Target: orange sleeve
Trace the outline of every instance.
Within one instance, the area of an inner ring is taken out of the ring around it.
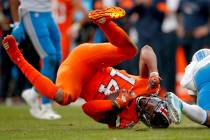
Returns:
[[[135,95],[135,97],[140,96],[145,96],[156,93],[157,92],[160,90],[160,86],[156,87],[158,88],[153,88],[153,89],[149,87],[149,80],[145,78],[139,78],[137,82],[135,84],[132,90],[134,91]]]
[[[112,101],[110,100],[94,100],[90,101],[86,103],[82,106],[83,111],[90,117],[99,122],[103,119],[104,119],[105,115],[105,112],[109,111],[113,109],[112,105]]]

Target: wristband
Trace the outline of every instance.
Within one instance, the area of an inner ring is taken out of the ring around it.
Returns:
[[[150,77],[155,76],[155,77],[159,77],[159,73],[157,72],[151,72],[150,75]]]

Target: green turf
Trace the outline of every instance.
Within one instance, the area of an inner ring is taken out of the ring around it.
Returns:
[[[183,140],[191,139],[198,140],[210,140],[210,130],[202,126],[196,124],[184,118],[181,124],[177,126],[173,125],[168,129],[150,129],[143,126],[140,128],[136,127],[132,129],[126,130],[118,130],[108,129],[106,125],[100,124],[85,116],[79,107],[57,107],[56,109],[63,117],[61,120],[51,121],[36,120],[29,115],[27,107],[25,106],[8,107],[1,105],[0,108],[0,140]]]

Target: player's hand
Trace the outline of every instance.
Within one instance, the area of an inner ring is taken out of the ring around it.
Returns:
[[[23,56],[22,55],[16,44],[16,42],[15,38],[11,35],[7,35],[3,40],[2,42],[3,46],[5,49],[7,53],[13,62],[16,64],[21,60],[19,59]]]
[[[148,89],[150,92],[151,93],[157,93],[160,89],[160,82],[161,78],[158,76],[150,76],[149,81]]]
[[[129,91],[125,89],[122,89],[117,91],[118,92],[118,96],[117,97],[113,102],[113,107],[120,109],[128,107],[128,105],[133,98],[135,96],[132,96],[132,95]]]
[[[160,77],[158,76],[151,76],[149,79],[149,87],[152,89],[157,88],[160,84]]]

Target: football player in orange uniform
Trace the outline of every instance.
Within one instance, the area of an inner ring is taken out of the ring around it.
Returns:
[[[110,20],[117,20],[125,16],[125,11],[118,7],[112,7],[101,10],[95,10],[89,13],[89,18],[101,28],[110,42],[111,43],[98,43],[100,44],[89,43],[81,44],[71,52],[65,61],[60,66],[58,70],[56,82],[55,84],[36,70],[26,61],[17,47],[15,39],[11,36],[7,36],[3,41],[3,45],[11,59],[19,68],[36,88],[40,94],[54,100],[61,105],[67,105],[75,101],[80,97],[84,99],[87,103],[83,104],[83,111],[95,120],[109,125],[109,127],[126,128],[132,126],[138,122],[138,113],[136,109],[137,96],[152,94],[158,92],[160,79],[159,78],[157,67],[156,57],[151,47],[147,46],[143,47],[141,51],[140,62],[140,76],[131,75],[122,70],[117,70],[111,67],[125,60],[130,59],[137,53],[137,47],[132,42],[124,31],[113,22]],[[138,99],[138,104],[141,108],[144,103],[148,104],[150,110],[151,100],[149,99],[145,101],[143,98]],[[164,113],[167,119],[168,113],[162,107],[158,112]],[[159,102],[156,109],[160,107]]]
[[[56,6],[55,7],[54,14],[55,12],[55,18],[57,22],[59,29],[61,33],[62,54],[62,60],[65,60],[69,53],[71,48],[72,39],[71,30],[74,30],[72,29],[73,27],[76,31],[77,30],[87,21],[86,14],[87,16],[87,12],[86,10],[83,6],[81,0],[56,0],[55,3]],[[74,16],[76,11],[80,11],[83,13],[84,17],[81,21],[80,23],[74,24],[73,25]]]

